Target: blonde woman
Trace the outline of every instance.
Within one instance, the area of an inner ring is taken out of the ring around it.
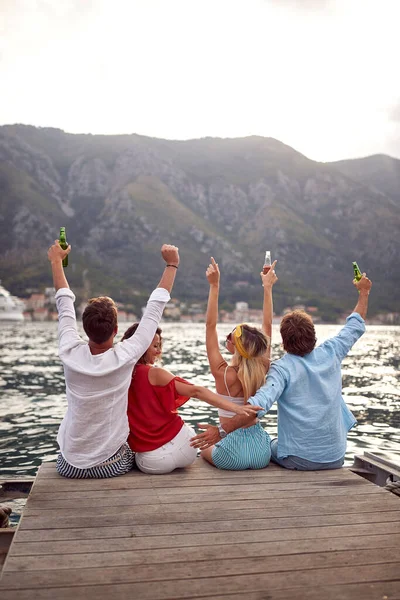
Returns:
[[[265,383],[265,378],[270,362],[270,344],[272,329],[272,288],[277,279],[274,268],[276,260],[267,275],[261,274],[264,292],[262,331],[247,324],[237,325],[226,339],[226,349],[233,355],[229,365],[220,353],[217,331],[218,305],[220,274],[218,265],[212,256],[206,275],[210,286],[207,310],[206,329],[206,348],[212,375],[214,376],[217,393],[239,406],[243,404]],[[202,451],[201,456],[219,469],[237,470],[265,468],[268,464],[271,456],[269,435],[262,427],[260,423],[239,429],[227,436],[223,426],[235,413],[219,409],[220,424],[219,429],[222,440],[215,445]]]

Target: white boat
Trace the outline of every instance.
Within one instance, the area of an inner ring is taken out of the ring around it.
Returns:
[[[24,319],[23,313],[25,309],[25,306],[22,300],[12,295],[0,284],[0,321],[23,321]]]

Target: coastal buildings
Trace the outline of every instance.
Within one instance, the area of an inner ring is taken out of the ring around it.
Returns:
[[[24,299],[14,297],[0,285],[0,320],[53,321],[58,319],[55,302],[55,290],[51,287],[45,288],[43,293],[32,291],[28,297]],[[187,302],[173,297],[164,310],[163,321],[197,323],[205,323],[207,302]],[[240,323],[245,322],[257,324],[262,324],[262,310],[251,308],[246,301],[238,301],[232,310],[221,309],[219,313],[219,323]],[[313,320],[316,324],[323,322],[318,307],[304,304],[294,304],[283,309],[281,315],[274,315],[273,322],[278,324],[282,316],[293,310],[303,310],[312,316]],[[376,314],[368,319],[369,324],[384,325],[400,325],[400,313],[393,312]],[[139,316],[132,311],[132,306],[128,306],[121,302],[117,302],[119,321],[132,323],[138,320]],[[87,303],[81,302],[76,308],[79,319]],[[348,313],[339,316],[338,323],[342,323]],[[14,307],[10,312],[10,305]],[[142,307],[141,312],[146,308]]]

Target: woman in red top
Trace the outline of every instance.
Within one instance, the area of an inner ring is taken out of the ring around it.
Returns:
[[[150,347],[137,363],[133,372],[132,379],[128,394],[128,416],[130,428],[129,445],[135,453],[136,464],[141,471],[151,474],[163,474],[192,464],[198,452],[190,444],[190,439],[196,434],[192,428],[186,425],[178,414],[177,409],[193,396],[216,407],[244,415],[254,415],[260,407],[237,405],[215,394],[206,388],[191,384],[162,368],[153,366],[161,354],[161,329],[158,328]],[[123,340],[132,336],[138,327],[137,322],[124,333]]]

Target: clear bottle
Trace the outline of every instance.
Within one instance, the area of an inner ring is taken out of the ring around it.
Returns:
[[[68,248],[68,244],[66,238],[66,234],[65,227],[61,227],[60,230],[59,242],[62,249],[64,249],[64,250]],[[67,267],[68,265],[68,256],[67,256],[62,260],[63,267]]]
[[[265,254],[265,256],[263,268],[263,274],[267,274],[271,268],[271,253],[270,251],[266,251]]]

